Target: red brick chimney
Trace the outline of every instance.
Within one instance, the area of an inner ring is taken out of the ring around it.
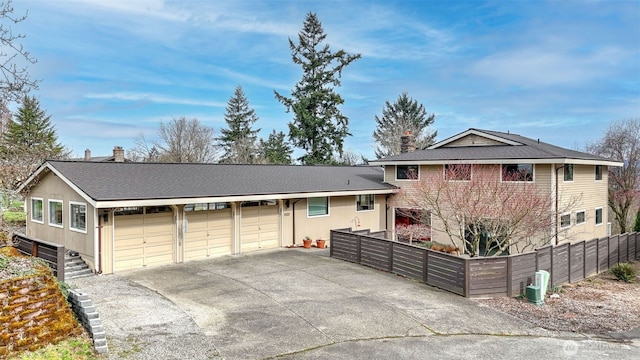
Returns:
[[[113,150],[114,163],[115,162],[124,162],[125,160],[123,147],[119,146],[115,146]]]
[[[401,140],[400,151],[402,153],[406,153],[413,152],[416,150],[415,141],[415,137],[411,132],[407,131],[405,131],[404,135],[401,136]]]

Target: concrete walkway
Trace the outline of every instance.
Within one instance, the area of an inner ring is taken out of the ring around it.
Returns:
[[[637,359],[640,353],[639,342],[612,342],[598,341],[586,335],[550,332],[472,301],[405,278],[328,257],[328,250],[279,249],[246,255],[191,262],[113,275],[77,279],[73,284],[90,295],[103,320],[109,341],[111,359],[252,359],[281,357],[285,358],[438,359],[450,358],[533,359],[596,358]]]

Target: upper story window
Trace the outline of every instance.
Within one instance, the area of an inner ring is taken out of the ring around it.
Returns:
[[[525,181],[529,182],[533,181],[533,174],[534,168],[533,164],[502,164],[502,181]]]
[[[59,200],[49,200],[49,225],[57,227],[63,227],[63,202]]]
[[[324,216],[329,215],[329,197],[316,197],[314,198],[308,198],[307,202],[308,208],[308,217],[320,216]]]
[[[595,165],[595,180],[597,181],[599,181],[603,180],[602,169],[602,165]]]
[[[43,217],[43,199],[41,198],[31,198],[31,219],[33,222],[42,223],[44,222]]]
[[[567,214],[562,214],[560,217],[560,224],[561,228],[565,228],[571,226],[571,214],[569,213],[565,213]]]
[[[82,232],[86,232],[87,229],[86,224],[86,204],[82,203],[70,202],[70,229]]]
[[[586,219],[586,211],[583,210],[581,211],[576,212],[576,224],[580,224],[585,223]]]
[[[471,181],[471,168],[472,170],[471,164],[445,164],[444,169],[445,180],[466,181]]]
[[[396,180],[417,180],[419,177],[419,166],[417,165],[396,165]]]
[[[356,203],[357,211],[369,211],[374,210],[375,202],[375,195],[370,194],[366,194],[364,195],[356,195]]]
[[[563,169],[564,175],[564,181],[568,182],[573,181],[574,177],[574,165],[572,164],[566,164]]]

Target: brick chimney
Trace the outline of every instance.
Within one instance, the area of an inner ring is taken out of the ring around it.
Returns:
[[[415,137],[411,132],[407,131],[405,131],[404,135],[401,136],[401,140],[400,151],[402,153],[406,153],[413,152],[416,150],[415,141]]]
[[[124,162],[125,158],[124,155],[124,151],[123,147],[119,146],[115,146],[113,150],[114,163],[115,162]]]
[[[90,161],[91,159],[91,153],[90,149],[87,148],[85,151],[84,156],[84,160],[86,161]]]

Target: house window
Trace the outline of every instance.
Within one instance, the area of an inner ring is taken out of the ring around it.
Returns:
[[[115,217],[116,216],[131,215],[139,215],[144,213],[144,208],[142,207],[122,207],[124,208],[120,208],[114,212]]]
[[[49,225],[57,227],[63,227],[63,202],[59,200],[49,200],[48,205],[49,203]]]
[[[316,197],[314,198],[308,198],[307,202],[308,206],[308,216],[310,217],[321,216],[325,216],[329,214],[329,197]]]
[[[502,164],[502,181],[525,181],[529,182],[533,181],[533,171],[534,169],[533,164]]]
[[[599,208],[595,209],[595,224],[598,225],[602,224],[603,220],[603,210],[602,208]]]
[[[396,168],[396,180],[417,180],[419,177],[419,166],[417,165],[397,165]]]
[[[375,195],[370,194],[367,194],[363,195],[356,195],[356,203],[357,211],[370,211],[374,210]]]
[[[568,182],[573,181],[574,175],[574,168],[573,164],[568,164],[564,166],[564,181]]]
[[[31,219],[33,222],[42,223],[44,222],[43,217],[43,199],[39,198],[31,198]]]
[[[562,214],[560,217],[560,224],[561,228],[571,227],[571,214],[569,213],[566,214]]]
[[[585,222],[586,220],[586,213],[583,209],[583,211],[580,211],[576,212],[576,224],[581,224]]]
[[[603,179],[602,174],[602,165],[595,165],[595,179],[596,181],[600,181]]]
[[[467,181],[471,180],[471,164],[445,164],[444,168],[445,176],[445,180],[463,181]]]
[[[86,227],[86,204],[70,202],[70,229],[86,233],[87,228]]]

